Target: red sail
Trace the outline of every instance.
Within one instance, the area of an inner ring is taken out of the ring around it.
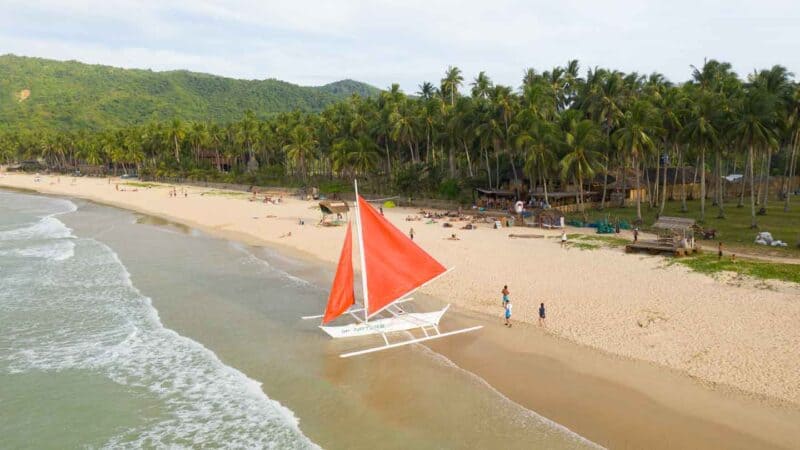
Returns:
[[[352,236],[350,224],[348,224],[345,240],[340,256],[337,269],[329,297],[322,323],[326,324],[335,319],[347,310],[355,301],[353,286],[352,241]]]
[[[364,257],[366,269],[368,294],[368,316],[373,315],[394,301],[399,299],[426,282],[445,272],[445,268],[388,221],[375,209],[359,196],[358,205],[361,222]]]

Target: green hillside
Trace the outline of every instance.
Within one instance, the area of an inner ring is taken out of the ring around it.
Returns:
[[[260,117],[267,117],[275,113],[293,110],[317,111],[329,104],[355,93],[364,96],[373,95],[379,91],[376,87],[351,80],[344,80],[319,87],[304,87],[277,80],[241,80],[185,71],[155,72],[148,70],[126,69],[69,61],[65,62],[3,54],[0,58],[0,126],[9,126],[14,128],[41,127],[64,130],[97,129],[143,123],[150,120],[165,121],[177,117],[187,120],[208,120],[216,122],[226,122],[239,119],[245,110],[252,110]]]

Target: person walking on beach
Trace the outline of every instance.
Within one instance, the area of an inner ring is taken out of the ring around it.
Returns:
[[[561,246],[563,249],[566,245],[567,241],[567,235],[565,230],[562,230],[561,239]]]
[[[510,293],[507,285],[504,285],[504,286],[501,292],[502,294],[502,305],[505,306],[509,301],[510,303],[510,299],[509,297]]]
[[[723,246],[722,242],[719,242],[718,245],[718,261],[722,261],[721,260],[723,256]]]
[[[639,231],[638,227],[635,227],[633,231],[634,240],[633,241],[635,244],[638,240]]]
[[[414,231],[413,227],[411,228],[410,228],[409,232],[409,236],[411,240],[414,240]]]
[[[544,303],[540,303],[539,312],[539,325],[542,326],[546,326],[546,321],[545,323],[546,315],[545,307]]]
[[[513,326],[512,325],[510,321],[512,313],[512,305],[510,300],[506,301],[504,306],[505,314],[504,313],[505,319],[505,326],[509,327]]]
[[[379,210],[382,217],[384,214],[383,207],[381,206],[379,206]]]

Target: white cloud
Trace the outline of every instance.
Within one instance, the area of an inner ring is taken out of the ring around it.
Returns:
[[[701,64],[705,56],[731,61],[739,74],[778,63],[800,71],[800,44],[795,32],[800,13],[793,2],[728,2],[723,9],[715,2],[678,0],[672,2],[636,1],[530,1],[424,0],[274,1],[162,0],[158,1],[110,0],[4,0],[4,15],[0,16],[0,52],[163,70],[183,68],[242,78],[273,77],[302,84],[320,84],[347,77],[362,80],[383,87],[396,82],[412,93],[423,80],[438,81],[447,65],[459,65],[469,79],[483,69],[499,83],[517,85],[526,66],[544,70],[573,58],[580,59],[584,68],[596,65],[646,73],[658,70],[677,82],[689,77],[689,64]]]

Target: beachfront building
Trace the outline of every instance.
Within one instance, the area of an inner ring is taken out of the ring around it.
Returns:
[[[495,189],[475,188],[473,192],[473,203],[480,208],[483,208],[493,210],[503,210],[507,211],[511,209],[518,197],[516,193],[510,191]]]

